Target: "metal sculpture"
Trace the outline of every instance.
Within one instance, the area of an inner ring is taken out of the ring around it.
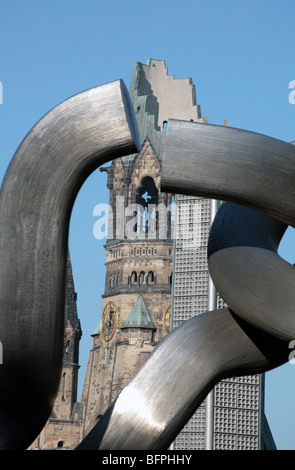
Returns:
[[[139,151],[140,146],[137,125],[131,101],[125,84],[120,80],[81,93],[61,103],[41,119],[29,133],[18,148],[8,168],[1,189],[0,211],[1,215],[1,283],[0,339],[3,346],[3,363],[0,367],[0,449],[26,448],[39,433],[50,415],[59,384],[63,354],[64,316],[69,219],[75,198],[84,181],[95,168],[114,158]]]
[[[171,120],[168,124],[165,147],[162,157],[162,187],[164,191],[216,198],[226,201],[219,210],[212,227],[208,245],[209,267],[212,278],[229,307],[204,313],[187,321],[166,336],[77,449],[166,449],[217,382],[225,377],[264,372],[288,361],[288,342],[295,337],[295,321],[292,314],[294,269],[277,256],[277,246],[288,224],[294,225],[295,206],[292,200],[295,148],[291,145],[265,136],[229,128]],[[52,408],[59,381],[62,358],[63,322],[68,226],[72,206],[78,190],[88,175],[99,165],[111,159],[138,151],[139,143],[136,122],[127,91],[121,80],[87,91],[61,104],[42,119],[25,138],[15,155],[4,179],[1,195],[1,256],[2,268],[1,289],[0,338],[3,344],[4,360],[0,368],[0,448],[25,448],[40,432]]]
[[[131,380],[96,426],[78,447],[78,449],[142,449],[151,450],[166,449],[174,439],[216,383],[224,378],[265,372],[286,362],[289,354],[288,345],[290,340],[295,338],[295,320],[292,310],[295,269],[277,255],[277,248],[288,224],[295,225],[293,189],[295,146],[258,134],[225,127],[182,121],[169,121],[162,158],[162,191],[208,197],[237,202],[241,205],[228,202],[223,203],[218,211],[212,226],[208,243],[209,270],[218,290],[229,306],[224,309],[209,311],[190,319],[166,336]]]
[[[170,122],[163,159],[162,178],[162,187],[166,192],[174,188],[174,192],[206,196],[225,201],[231,201],[259,211],[276,219],[272,220],[241,208],[236,207],[235,212],[226,214],[227,206],[219,212],[213,231],[218,231],[220,238],[220,246],[215,245],[211,247],[213,234],[209,243],[209,269],[216,288],[224,299],[238,314],[254,325],[281,339],[290,341],[295,338],[295,318],[291,313],[295,298],[292,287],[295,281],[295,273],[294,268],[270,251],[276,251],[284,231],[288,225],[295,226],[294,179],[295,146],[261,134],[223,126],[205,125],[174,120]],[[239,286],[229,283],[230,271],[234,271]],[[250,248],[243,253],[241,246],[249,246],[256,247],[255,254]],[[255,290],[255,282],[261,292],[259,299]],[[226,263],[228,269],[227,273],[220,273]],[[225,257],[224,247],[232,261]],[[253,224],[251,231],[247,228],[249,223]],[[227,278],[220,281],[223,275]],[[233,250],[235,245],[240,248]]]

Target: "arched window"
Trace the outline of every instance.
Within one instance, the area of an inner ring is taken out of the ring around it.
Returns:
[[[143,272],[140,272],[139,280],[139,284],[141,285],[145,283],[145,272],[141,271]]]
[[[131,285],[137,284],[137,274],[134,270],[131,275]]]
[[[70,341],[66,341],[68,342],[66,343],[64,353],[65,353],[64,356],[65,354],[65,359],[68,360],[69,351],[70,347]]]
[[[156,217],[156,208],[158,204],[158,190],[155,185],[153,178],[149,176],[145,176],[141,181],[141,185],[138,189],[136,193],[137,215],[137,233],[156,233],[157,226]]]
[[[148,274],[148,280],[147,278],[148,284],[148,285],[153,284],[155,281],[155,277],[153,272],[151,270]]]
[[[163,131],[166,132],[167,128],[167,121],[163,121]]]

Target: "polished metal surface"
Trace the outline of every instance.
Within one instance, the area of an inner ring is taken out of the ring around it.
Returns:
[[[226,202],[220,208],[211,230],[209,245],[209,256],[208,267],[217,290],[229,306],[240,316],[257,327],[281,339],[289,342],[295,338],[295,317],[293,312],[295,301],[294,285],[295,281],[295,268],[280,257],[277,253],[278,244],[287,227],[285,223],[259,212],[230,203]],[[223,236],[221,240],[220,236],[221,232]]]
[[[223,378],[265,372],[288,361],[288,345],[295,332],[292,308],[294,268],[278,257],[277,248],[288,224],[295,226],[293,192],[295,147],[289,144],[261,135],[229,128],[181,121],[169,121],[162,161],[162,190],[229,201],[221,205],[214,220],[208,243],[209,270],[216,287],[228,304],[228,308],[204,312],[171,331],[155,349],[98,423],[76,449],[157,450],[167,448],[216,383]],[[25,448],[38,434],[50,413],[59,383],[63,341],[63,320],[68,228],[71,209],[77,192],[88,175],[99,165],[113,158],[140,150],[136,124],[125,86],[119,81],[82,93],[61,104],[42,119],[22,142],[7,172],[1,191],[1,294],[0,339],[3,345],[3,363],[0,367],[0,448]]]
[[[266,213],[293,226],[295,219],[294,188],[294,170],[295,146],[291,144],[261,134],[228,127],[176,120],[169,120],[166,133],[165,145],[162,157],[162,190],[168,192],[205,196],[211,198],[243,204]]]
[[[81,186],[90,173],[100,165],[115,158],[139,151],[140,145],[136,120],[128,92],[123,82],[119,80],[83,92],[63,102],[43,117],[22,141],[8,168],[2,185],[0,201],[1,227],[1,282],[0,340],[3,347],[3,362],[0,366],[0,449],[25,449],[39,433],[50,415],[59,384],[63,350],[65,290],[65,281],[67,261],[69,219],[75,198]]]
[[[216,197],[221,200],[236,202],[246,207],[261,211],[264,215],[231,206],[231,213],[226,213],[226,206],[215,225],[221,239],[219,248],[214,255],[209,245],[209,270],[215,286],[224,299],[240,316],[266,331],[282,339],[291,341],[295,336],[295,317],[292,313],[295,297],[292,287],[295,281],[295,269],[279,257],[276,252],[277,246],[287,225],[295,226],[294,172],[295,150],[294,145],[256,133],[227,127],[171,120],[168,126],[162,166],[162,189],[169,192],[173,186],[176,193],[191,194],[198,196]],[[276,220],[266,216],[276,217]]]

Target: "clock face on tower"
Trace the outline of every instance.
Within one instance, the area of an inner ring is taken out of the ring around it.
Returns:
[[[118,319],[118,313],[117,308],[114,302],[108,302],[104,308],[102,315],[101,324],[101,335],[103,339],[107,342],[111,340],[115,333],[117,327]]]

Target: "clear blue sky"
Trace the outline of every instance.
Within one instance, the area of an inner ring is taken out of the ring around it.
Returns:
[[[169,73],[178,78],[192,77],[203,116],[207,116],[210,123],[221,125],[226,117],[229,125],[266,134],[289,142],[295,140],[295,105],[289,102],[289,83],[295,79],[294,55],[295,33],[294,23],[295,5],[293,0],[276,1],[272,0],[205,0],[170,1],[114,0],[2,0],[0,8],[0,81],[3,86],[3,102],[0,106],[0,174],[1,180],[16,149],[25,135],[44,114],[63,100],[85,89],[122,78],[128,87],[134,62],[138,60],[144,63],[150,58],[165,60]],[[95,219],[92,212],[96,204],[108,201],[105,174],[97,171],[89,177],[78,195],[71,219],[70,244],[76,289],[78,293],[78,306],[83,332],[80,360],[81,365],[79,388],[81,393],[89,353],[92,343],[90,336],[100,320],[102,294],[104,290],[105,263],[104,241],[95,240],[92,232]],[[293,397],[295,366],[288,364],[266,375],[266,412],[278,449],[295,449],[295,407]],[[281,256],[294,263],[294,229],[288,231],[281,245]]]

